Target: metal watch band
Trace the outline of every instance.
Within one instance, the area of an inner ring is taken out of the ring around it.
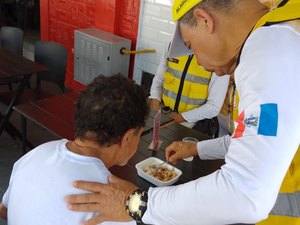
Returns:
[[[126,209],[127,213],[137,222],[140,223],[143,221],[141,220],[147,208],[148,194],[147,190],[145,190],[140,188],[132,192],[132,194],[128,196],[126,203]],[[130,198],[134,195],[139,195],[140,197],[141,203],[140,203],[138,211],[134,212],[130,212],[129,207],[129,202]]]

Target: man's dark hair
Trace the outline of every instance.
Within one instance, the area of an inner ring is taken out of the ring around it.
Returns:
[[[145,122],[149,112],[149,107],[144,89],[133,81],[126,78],[120,75],[115,75],[108,77],[101,75],[93,80],[86,88],[79,93],[79,99],[76,105],[75,120],[75,136],[84,139],[88,139],[96,141],[101,145],[109,145],[118,143],[127,130],[133,128],[137,130],[145,126]]]

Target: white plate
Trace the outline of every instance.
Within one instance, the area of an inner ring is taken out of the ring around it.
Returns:
[[[164,161],[158,158],[154,157],[150,157],[136,164],[135,166],[137,170],[138,175],[157,186],[161,187],[164,186],[169,186],[173,184],[178,181],[179,177],[182,175],[182,171],[178,169],[175,166],[174,168],[176,175],[174,178],[168,181],[162,181],[150,175],[143,171],[148,167],[152,165],[158,165],[164,162]],[[166,167],[171,170],[173,169],[173,166],[167,163],[166,163],[162,166]]]

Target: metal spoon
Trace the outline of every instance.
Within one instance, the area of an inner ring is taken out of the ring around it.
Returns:
[[[168,162],[167,160],[165,161],[160,164],[152,165],[152,168],[156,170],[157,170],[163,166],[161,165],[163,165]]]

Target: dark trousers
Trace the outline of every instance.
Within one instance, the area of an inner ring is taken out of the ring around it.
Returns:
[[[194,129],[198,131],[207,135],[212,138],[217,138],[219,133],[219,123],[217,117],[215,117],[211,119],[206,119],[198,121],[193,128]]]

